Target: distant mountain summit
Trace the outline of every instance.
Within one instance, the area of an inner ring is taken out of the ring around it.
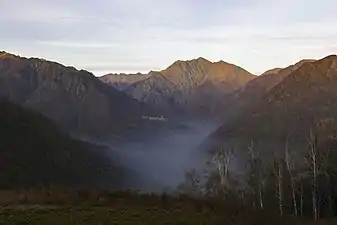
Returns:
[[[123,91],[130,87],[133,84],[140,81],[147,79],[149,76],[149,74],[135,73],[137,74],[128,74],[123,73],[119,74],[108,74],[98,78],[103,82],[108,84],[119,90]]]
[[[243,85],[248,81],[254,77],[248,72],[243,69],[232,64],[227,63],[223,61],[213,63],[201,57],[193,60],[183,61],[177,61],[170,66],[166,69],[161,72],[166,78],[179,87],[187,88],[189,87],[194,88],[203,84],[206,82],[212,82],[215,84],[220,83],[223,85],[227,85],[228,90],[222,90],[225,92],[230,92],[239,87]]]
[[[225,110],[220,107],[226,95],[243,86],[255,76],[240,67],[221,61],[213,63],[201,57],[196,59],[185,61],[180,60],[175,62],[165,70],[159,71],[151,71],[147,78],[134,82],[125,92],[142,102],[172,112],[179,112],[186,115],[208,115],[221,114]],[[139,77],[144,78],[140,74]]]
[[[149,110],[145,105],[102,82],[92,74],[86,71],[64,66],[58,63],[36,58],[25,58],[17,56],[4,52],[0,52],[0,97],[5,97],[11,101],[38,111],[53,120],[57,124],[66,129],[78,133],[95,134],[109,133],[113,131],[120,130],[141,119],[142,114],[148,115]]]
[[[270,69],[261,74],[260,76],[262,76],[270,74],[276,74],[280,72],[283,68],[273,68],[275,69]]]

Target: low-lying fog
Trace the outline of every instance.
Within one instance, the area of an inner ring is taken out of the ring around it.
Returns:
[[[186,122],[187,129],[167,129],[163,132],[155,132],[146,136],[151,138],[144,138],[144,140],[134,141],[125,141],[111,146],[108,151],[108,155],[115,164],[135,172],[137,178],[131,178],[132,188],[147,191],[162,191],[176,187],[184,181],[186,170],[193,168],[199,168],[204,167],[208,157],[207,153],[196,150],[199,145],[217,128],[214,124],[205,122]]]

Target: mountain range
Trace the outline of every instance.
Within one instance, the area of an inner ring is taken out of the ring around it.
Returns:
[[[147,74],[110,74],[98,78],[88,71],[80,70],[42,59],[22,57],[0,51],[0,98],[6,99],[0,103],[0,130],[5,141],[0,143],[1,186],[33,185],[39,183],[68,183],[72,180],[76,183],[82,183],[99,176],[102,167],[114,174],[118,169],[108,167],[103,158],[88,151],[98,146],[72,139],[69,134],[82,135],[91,138],[103,135],[116,134],[128,135],[130,130],[134,130],[134,134],[139,137],[154,138],[163,128],[153,124],[157,121],[161,124],[183,117],[185,121],[192,121],[197,118],[217,123],[218,129],[207,138],[199,148],[214,149],[226,146],[245,149],[252,140],[260,148],[272,154],[283,147],[288,137],[297,145],[306,146],[310,130],[314,130],[330,138],[337,137],[336,121],[337,107],[337,56],[332,55],[319,60],[303,60],[288,67],[272,69],[259,76],[254,75],[239,67],[223,61],[211,62],[203,58],[175,62],[163,71],[152,71]],[[89,180],[76,180],[80,172],[91,174]],[[146,128],[147,124],[153,125],[151,133]],[[63,173],[70,175],[61,179]],[[36,162],[42,163],[37,168]]]
[[[210,117],[216,115],[221,115],[226,110],[220,106],[224,103],[224,98],[233,91],[244,86],[248,82],[256,77],[240,67],[221,61],[213,63],[201,57],[196,59],[185,61],[176,61],[166,69],[161,71],[151,71],[148,75],[139,74],[139,79],[134,79],[135,75],[107,75],[101,78],[102,81],[111,84],[116,87],[120,82],[120,80],[128,80],[128,87],[124,89],[120,89],[134,98],[149,105],[171,112],[180,113],[183,115],[194,116],[199,116]],[[130,79],[125,78],[130,76]]]

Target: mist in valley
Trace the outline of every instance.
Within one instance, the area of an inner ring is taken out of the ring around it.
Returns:
[[[184,182],[186,171],[193,169],[197,169],[201,170],[205,165],[210,156],[210,153],[202,151],[197,148],[218,126],[211,122],[205,121],[184,122],[185,129],[177,129],[169,128],[144,135],[147,137],[140,140],[129,140],[121,141],[108,145],[106,152],[108,156],[114,164],[128,170],[133,174],[128,177],[128,188],[142,191],[161,192],[175,189],[180,184]]]

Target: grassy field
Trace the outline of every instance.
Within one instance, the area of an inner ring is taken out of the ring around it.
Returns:
[[[232,218],[211,213],[187,213],[183,211],[179,212],[166,211],[166,210],[150,208],[124,208],[114,209],[107,207],[34,207],[21,206],[16,208],[10,207],[0,209],[0,224],[3,225],[118,225],[140,225],[144,224],[149,225],[164,225],[175,224],[182,225],[186,224],[197,225],[251,225],[275,225],[279,224],[314,225],[333,225],[337,224],[337,221],[322,221],[317,223],[305,222],[286,222],[276,221],[272,222],[268,219],[264,220],[262,217],[259,221],[248,218]]]
[[[120,224],[124,225],[145,224],[151,224],[155,225],[166,224],[222,224],[219,218],[213,217],[211,214],[178,212],[170,212],[158,209],[135,209],[127,208],[113,209],[105,207],[96,207],[76,208],[62,207],[64,208],[48,209],[4,209],[0,214],[0,224],[17,225],[78,225],[107,225]]]
[[[212,200],[207,200],[195,199],[184,196],[171,197],[167,196],[145,195],[129,192],[106,192],[100,193],[86,190],[66,191],[55,189],[35,189],[28,191],[0,191],[0,225],[112,225],[116,224],[127,225],[140,225],[144,224],[163,225],[175,224],[208,225],[281,225],[311,225],[316,223],[294,220],[294,218],[279,218],[276,214],[269,211],[253,211],[242,206],[227,202]],[[324,222],[322,221],[316,225],[336,225],[337,221]]]

